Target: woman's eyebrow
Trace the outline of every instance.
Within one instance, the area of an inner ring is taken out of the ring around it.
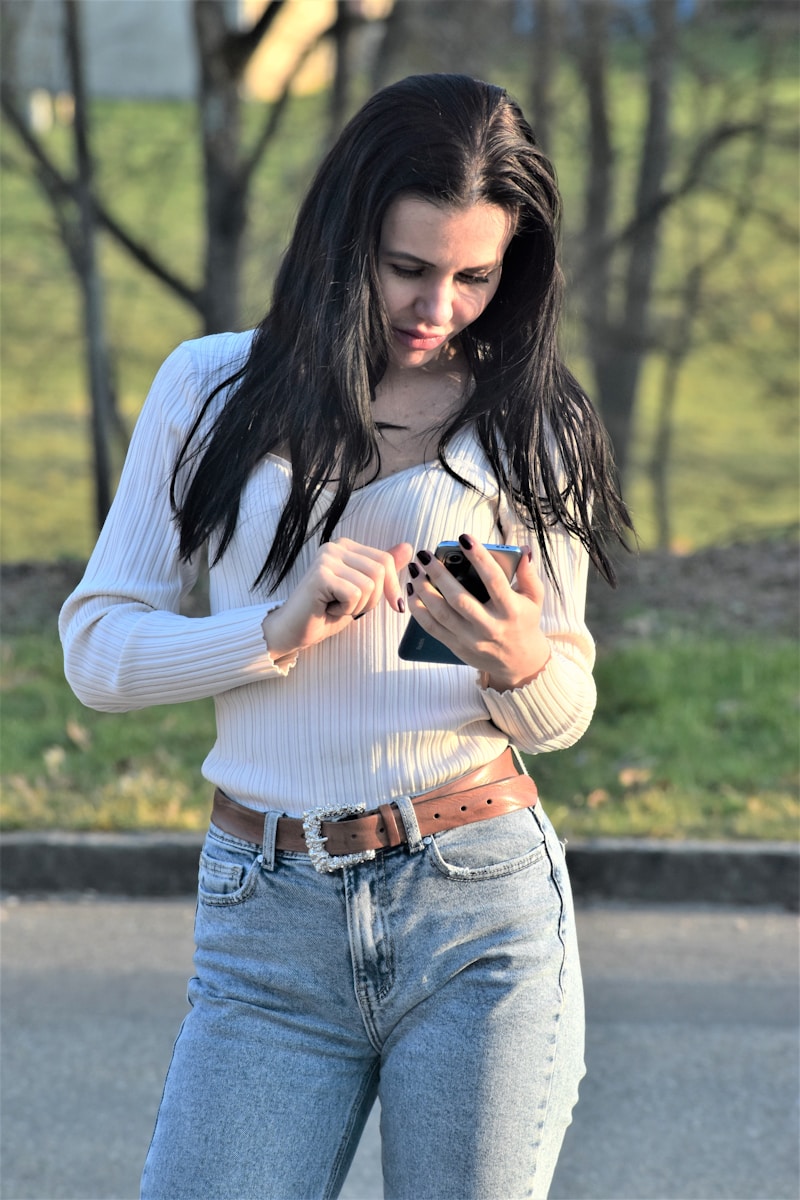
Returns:
[[[384,256],[396,259],[402,259],[420,266],[429,267],[435,270],[436,264],[427,261],[409,252],[399,250],[395,251],[387,247],[382,247],[381,252]],[[469,273],[490,272],[497,269],[501,264],[496,261],[489,265],[473,266],[462,268],[460,273]]]

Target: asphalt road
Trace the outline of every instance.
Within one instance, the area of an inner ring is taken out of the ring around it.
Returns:
[[[605,906],[579,908],[588,1016],[588,1073],[551,1193],[551,1200],[781,1200],[800,1196],[798,1157],[798,942],[796,917],[777,909]],[[185,1009],[185,984],[190,968],[193,903],[186,900],[84,899],[6,901],[2,906],[2,1036],[0,1196],[5,1200],[134,1200],[173,1038]],[[377,1117],[374,1113],[343,1192],[343,1200],[381,1200]]]

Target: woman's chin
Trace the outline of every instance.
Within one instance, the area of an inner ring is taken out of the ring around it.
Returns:
[[[443,341],[431,348],[419,348],[410,346],[395,338],[392,344],[389,357],[390,363],[395,369],[415,369],[449,365],[453,357],[453,347],[449,341]]]

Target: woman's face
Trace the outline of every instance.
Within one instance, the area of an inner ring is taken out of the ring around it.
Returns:
[[[393,335],[390,358],[393,366],[400,368],[419,368],[447,362],[452,355],[448,344],[486,309],[499,286],[503,257],[514,233],[514,218],[502,207],[482,202],[463,208],[443,207],[413,196],[403,196],[394,201],[387,211],[382,227],[379,254],[379,280]]]

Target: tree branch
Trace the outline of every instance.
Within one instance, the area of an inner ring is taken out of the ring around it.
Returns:
[[[30,130],[24,118],[17,108],[11,89],[4,83],[0,83],[0,109],[38,168],[41,183],[53,204],[57,195],[79,204],[78,183],[65,175],[49,156],[39,140]],[[179,298],[198,312],[202,312],[200,293],[171,271],[117,221],[99,200],[96,195],[92,193],[91,202],[98,223],[108,233],[143,267],[157,278]]]
[[[334,33],[336,26],[335,21],[308,43],[300,52],[285,82],[280,95],[271,106],[269,114],[249,154],[243,159],[240,170],[241,181],[245,186],[258,166],[267,148],[277,132],[281,120],[290,98],[292,84],[302,66],[321,41]]]
[[[200,314],[203,315],[202,298],[199,289],[194,288],[166,267],[161,260],[155,257],[148,248],[125,229],[97,199],[92,197],[98,222],[132,258],[167,287],[180,299]]]
[[[632,241],[645,227],[659,218],[661,214],[697,187],[701,180],[708,161],[715,152],[734,138],[746,135],[763,134],[763,123],[759,121],[725,123],[710,132],[696,145],[682,178],[673,188],[662,189],[645,209],[635,215],[630,221],[614,234],[596,246],[592,262],[579,272],[579,278],[586,278],[621,247]]]
[[[250,28],[243,31],[229,31],[226,36],[223,48],[223,53],[233,76],[239,78],[284,5],[286,0],[268,0],[259,17]]]
[[[579,11],[585,33],[577,50],[587,102],[588,165],[584,203],[584,229],[582,258],[594,266],[587,274],[592,286],[587,291],[589,305],[592,312],[592,326],[599,338],[605,339],[609,305],[608,259],[596,256],[595,249],[604,245],[607,238],[614,182],[614,150],[610,125],[607,76],[608,72],[608,41],[610,13],[605,0],[585,0]]]

